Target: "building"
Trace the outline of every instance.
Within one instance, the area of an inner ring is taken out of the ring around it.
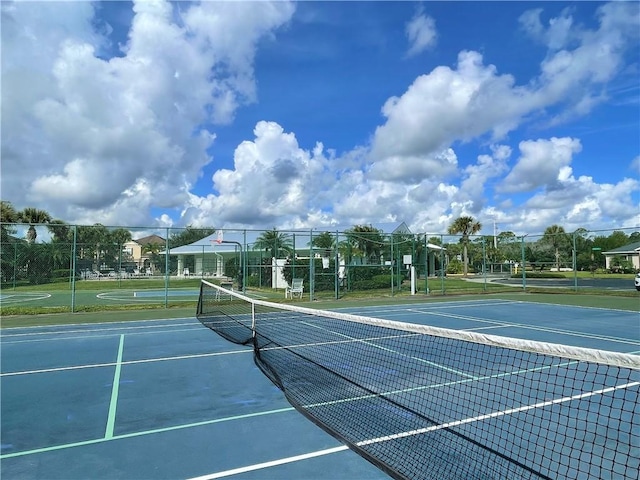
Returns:
[[[630,262],[633,269],[640,270],[640,242],[635,242],[602,253],[605,257],[605,265],[606,269],[614,269],[617,265],[617,260],[626,261]]]
[[[152,254],[158,254],[165,249],[166,244],[166,240],[156,234],[129,241],[123,245],[123,252],[129,260],[127,263],[133,263],[132,267],[140,274],[146,274],[151,275],[155,274],[155,267],[152,261]]]
[[[171,256],[177,256],[177,276],[182,277],[187,277],[195,275],[201,277],[220,277],[224,276],[224,259],[221,253],[236,252],[242,256],[242,244],[238,241],[222,241],[217,232],[190,244],[172,248],[168,251]],[[192,271],[187,265],[186,256],[192,256],[194,269]],[[167,252],[163,250],[158,253],[163,255]]]

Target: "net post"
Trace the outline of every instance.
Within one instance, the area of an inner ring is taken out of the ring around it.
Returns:
[[[255,303],[251,303],[251,308],[252,323],[251,325],[252,337],[255,341],[256,333],[256,305]]]

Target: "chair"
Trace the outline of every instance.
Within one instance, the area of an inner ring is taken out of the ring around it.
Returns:
[[[285,292],[285,298],[293,298],[294,295],[299,295],[299,298],[302,298],[303,294],[303,279],[299,278],[294,278],[291,285],[286,287]]]
[[[222,296],[220,290],[216,290],[216,298],[215,296],[216,301],[225,300],[231,300],[234,298],[230,295],[226,295]],[[233,286],[233,282],[221,282],[219,287],[232,291],[234,291]]]

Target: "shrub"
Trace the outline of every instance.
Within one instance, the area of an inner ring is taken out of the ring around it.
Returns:
[[[526,271],[526,278],[530,278],[535,279],[535,278],[546,279],[563,279],[567,277],[561,273],[543,272],[532,272]],[[511,278],[521,279],[523,274],[519,273],[511,275]]]
[[[456,259],[452,259],[447,266],[446,273],[449,274],[462,274],[464,270],[464,265],[462,261]]]

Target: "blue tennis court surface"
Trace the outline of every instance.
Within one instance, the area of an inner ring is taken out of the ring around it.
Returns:
[[[388,478],[383,472],[352,452],[293,409],[281,393],[253,364],[251,348],[234,346],[203,327],[194,317],[168,320],[6,329],[1,332],[1,470],[3,478],[64,479],[184,479],[188,478],[289,479],[375,479]],[[480,300],[349,309],[344,311],[380,318],[628,353],[640,353],[640,313],[634,312],[485,299]]]

